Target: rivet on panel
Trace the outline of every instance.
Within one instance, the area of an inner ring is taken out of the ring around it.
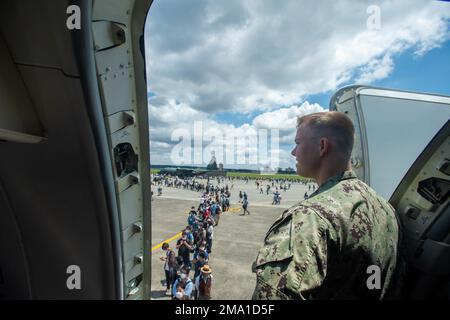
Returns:
[[[133,232],[136,233],[141,233],[143,229],[142,224],[143,223],[138,222],[136,223],[134,223],[133,226]]]
[[[141,264],[143,261],[143,255],[141,254],[137,255],[134,257],[135,264]]]

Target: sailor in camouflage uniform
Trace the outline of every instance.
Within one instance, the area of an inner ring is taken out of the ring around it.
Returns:
[[[345,114],[337,112],[328,112],[309,115],[298,119],[296,142],[296,146],[292,153],[297,158],[297,173],[302,176],[314,178],[320,186],[310,197],[285,211],[271,227],[266,236],[253,267],[257,275],[257,283],[252,299],[380,299],[385,296],[396,270],[399,229],[395,211],[391,205],[368,186],[357,178],[351,170],[349,162],[354,136],[354,126]],[[370,290],[367,285],[367,280],[371,275],[367,270],[370,265],[377,265],[380,271],[381,285],[380,289]]]

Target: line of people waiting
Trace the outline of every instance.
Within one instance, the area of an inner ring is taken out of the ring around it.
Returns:
[[[178,250],[177,256],[168,243],[164,243],[162,248],[165,253],[161,260],[165,262],[164,267],[166,279],[166,295],[171,296],[175,300],[207,300],[211,299],[211,292],[213,279],[212,270],[209,264],[209,258],[212,251],[212,247],[214,235],[214,228],[218,226],[221,213],[228,210],[230,194],[229,191],[222,194],[211,189],[211,192],[202,194],[199,206],[198,208],[192,207],[187,220],[188,226],[183,230],[181,238],[177,241],[176,246]],[[188,276],[194,270],[193,280]],[[191,254],[193,254],[193,258],[191,261]]]

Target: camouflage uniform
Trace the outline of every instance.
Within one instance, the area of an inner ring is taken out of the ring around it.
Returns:
[[[346,171],[329,179],[307,199],[286,210],[269,229],[262,247],[253,266],[253,271],[257,273],[257,283],[252,299],[354,299],[383,298],[392,279],[397,261],[397,252],[399,233],[399,227],[394,208],[386,201],[376,194],[374,190],[358,179],[352,171]],[[366,269],[371,265],[377,265],[381,272],[381,289],[369,290],[366,283],[371,274]]]

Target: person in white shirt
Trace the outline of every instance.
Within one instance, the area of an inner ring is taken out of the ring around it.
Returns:
[[[211,253],[212,249],[212,244],[214,233],[214,226],[215,222],[211,219],[208,219],[208,224],[206,236],[206,249],[209,255]]]

